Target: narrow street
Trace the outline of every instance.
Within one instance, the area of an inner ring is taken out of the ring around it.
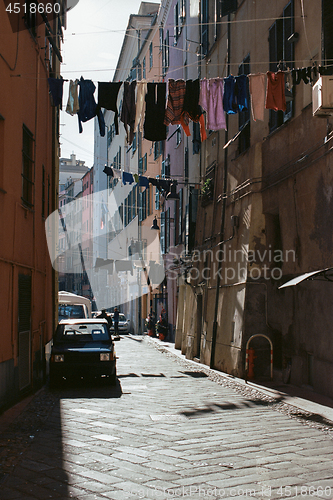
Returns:
[[[101,499],[165,499],[185,497],[193,499],[252,498],[333,498],[333,423],[321,422],[279,400],[263,396],[248,388],[237,389],[237,383],[212,378],[204,366],[187,362],[168,353],[164,348],[147,337],[127,336],[116,344],[119,383],[115,387],[99,384],[66,385],[52,392],[45,386],[17,417],[0,432],[0,498],[25,500],[54,498]]]

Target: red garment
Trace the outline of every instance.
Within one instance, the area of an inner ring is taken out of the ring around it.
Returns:
[[[272,109],[276,111],[281,110],[286,111],[285,86],[285,81],[284,72],[278,71],[277,73],[271,72],[267,72],[267,79],[266,102],[265,109]]]
[[[165,112],[164,124],[166,125],[173,124],[180,124],[183,111],[184,98],[185,96],[186,82],[183,80],[177,80],[169,79],[168,84],[168,97],[167,106]]]

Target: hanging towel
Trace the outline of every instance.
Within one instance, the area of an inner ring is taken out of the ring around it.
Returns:
[[[97,110],[97,105],[95,101],[94,94],[96,88],[94,84],[91,80],[85,80],[81,76],[79,83],[79,106],[80,108],[78,112],[79,132],[81,133],[83,132],[82,123],[87,121],[93,118],[97,115],[99,124],[100,134],[103,138],[105,135],[105,125],[104,118],[103,114],[101,110]]]
[[[115,169],[113,169],[114,177],[114,178],[121,179],[122,179],[122,174],[121,170],[113,168]]]
[[[224,84],[223,105],[224,111],[228,114],[236,114],[238,110],[236,95],[235,91],[236,89],[236,81],[234,76],[230,75],[228,77],[224,78]]]
[[[128,184],[126,183],[132,184],[134,183],[134,179],[132,173],[126,172],[124,171],[122,174],[122,180],[124,185]]]
[[[114,119],[115,131],[116,135],[119,135],[118,115],[117,102],[118,95],[122,82],[98,82],[98,104],[99,108],[102,108],[113,111],[115,114]]]
[[[266,75],[262,73],[257,74],[252,74],[248,75],[249,81],[249,85],[251,100],[252,116],[254,121],[259,120],[263,121],[264,119],[265,100],[266,92]]]
[[[164,123],[166,99],[166,82],[152,83],[147,83],[146,105],[146,109],[144,125],[144,138],[151,141],[161,141],[166,139],[166,126]]]
[[[71,115],[74,116],[72,115],[78,114],[77,113],[79,109],[78,94],[78,85],[79,81],[76,79],[75,81],[71,80],[70,79],[69,89],[69,93],[68,100],[66,108],[66,112]]]
[[[186,87],[185,81],[180,79],[176,81],[172,79],[168,79],[168,95],[167,106],[165,112],[164,124],[167,125],[171,124],[172,125],[180,124],[183,111],[183,107]]]
[[[147,188],[149,187],[149,181],[147,177],[143,176],[139,176],[139,186],[143,186]]]
[[[225,115],[223,105],[223,79],[217,78],[213,78],[211,79],[203,79],[200,83],[200,97],[199,104],[207,111],[206,122],[207,120],[206,128],[213,130],[226,129]]]
[[[266,109],[272,109],[276,111],[281,110],[286,112],[285,87],[285,81],[284,74],[281,70],[276,73],[272,72],[267,72],[267,80],[266,103]]]
[[[145,113],[146,105],[145,99],[147,92],[147,81],[143,80],[139,81],[141,82],[137,82],[136,89],[136,112],[134,129],[136,130],[139,125],[139,131],[142,132],[143,130],[144,117]]]
[[[238,111],[242,112],[243,111],[248,111],[249,107],[249,97],[248,80],[247,75],[243,74],[235,77],[236,85],[236,94]]]
[[[124,124],[126,133],[127,144],[132,144],[134,136],[135,131],[134,127],[135,123],[136,112],[135,95],[136,82],[135,80],[130,83],[126,81],[124,84],[124,89],[122,106],[121,113],[121,120]]]
[[[63,85],[64,81],[62,77],[60,78],[48,78],[48,81],[51,94],[53,100],[53,104],[55,107],[58,106],[62,107],[63,87]]]

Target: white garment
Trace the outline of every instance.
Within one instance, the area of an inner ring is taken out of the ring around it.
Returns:
[[[142,80],[136,83],[136,115],[134,128],[135,132],[139,124],[140,125],[139,129],[141,133],[143,130],[144,118],[145,114],[146,104],[145,98],[147,93],[147,82],[146,80]]]
[[[79,81],[77,78],[74,83],[74,81],[70,79],[69,89],[69,93],[68,100],[66,108],[66,112],[71,115],[75,115],[79,111],[78,92],[78,85]]]

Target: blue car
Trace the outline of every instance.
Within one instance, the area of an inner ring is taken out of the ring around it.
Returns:
[[[116,358],[113,340],[106,319],[70,319],[60,321],[54,335],[50,361],[50,385],[54,387],[64,380],[74,379],[103,378],[107,379],[113,386],[116,382]]]

